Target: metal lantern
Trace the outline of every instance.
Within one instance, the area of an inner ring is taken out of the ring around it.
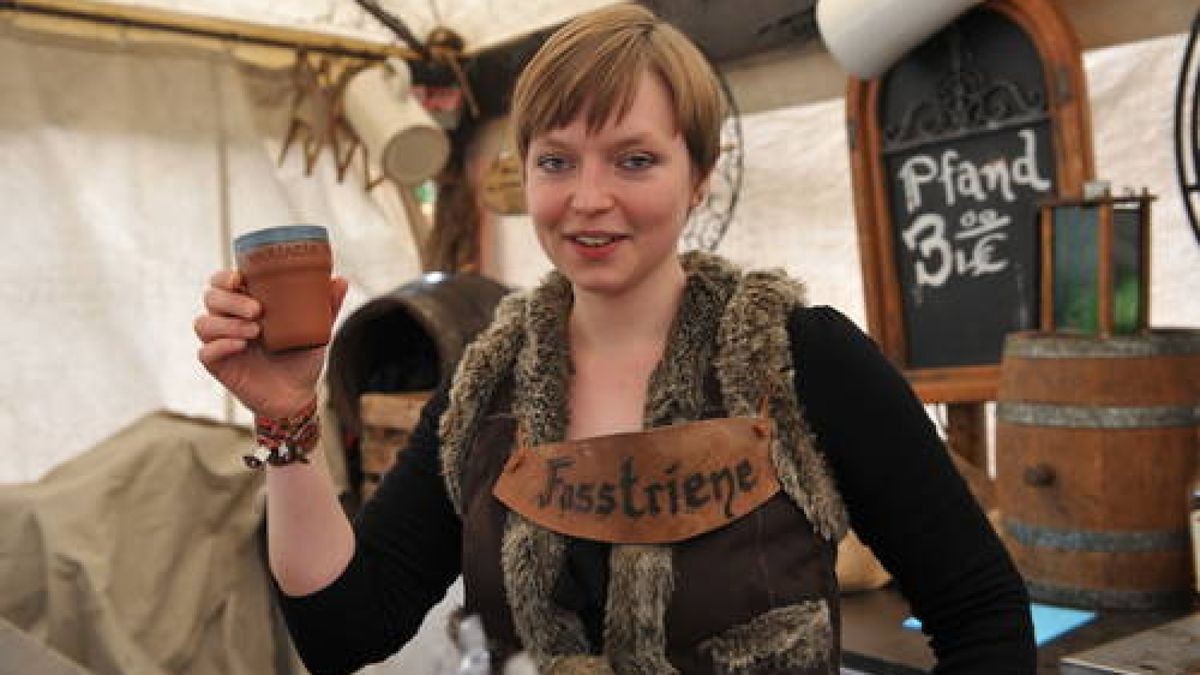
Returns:
[[[1150,266],[1150,204],[1155,198],[1143,189],[1142,194],[1114,197],[1105,190],[1097,195],[1088,195],[1080,199],[1063,199],[1044,202],[1040,205],[1041,243],[1041,330],[1090,334],[1102,336],[1143,332],[1148,327]]]

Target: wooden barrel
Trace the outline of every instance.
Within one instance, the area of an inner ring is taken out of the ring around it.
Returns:
[[[407,446],[409,439],[419,420],[420,414],[432,391],[389,393],[373,392],[365,393],[359,398],[361,433],[358,443],[362,476],[360,497],[365,501],[373,494],[383,476],[395,463],[397,450]]]
[[[1005,346],[996,414],[997,494],[1005,538],[1035,600],[1092,608],[1145,609],[1183,604],[1189,602],[1192,577],[1187,511],[1188,489],[1196,462],[1200,391],[1200,331],[1165,330],[1105,339],[1057,334],[1018,333],[1009,336]]]
[[[389,468],[400,445],[389,449],[379,445],[410,429],[415,419],[409,412],[413,401],[427,397],[442,381],[450,377],[466,345],[491,322],[496,305],[509,289],[486,277],[473,274],[428,273],[366,303],[349,316],[336,332],[330,346],[327,376],[330,404],[338,420],[350,484],[360,486],[360,493],[369,493],[382,472]],[[373,394],[407,393],[391,404],[386,397],[375,400],[371,409],[370,457],[364,456],[363,396]]]

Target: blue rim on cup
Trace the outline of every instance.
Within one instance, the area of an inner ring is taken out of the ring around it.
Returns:
[[[311,225],[287,225],[267,228],[241,235],[234,240],[235,255],[239,255],[265,245],[296,241],[320,241],[327,242],[329,238],[327,229],[323,226]]]

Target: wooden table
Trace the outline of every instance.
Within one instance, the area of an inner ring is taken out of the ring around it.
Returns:
[[[919,631],[902,628],[901,623],[910,615],[908,603],[892,586],[881,590],[847,595],[842,597],[842,645],[844,666],[857,672],[886,675],[915,675],[928,672],[935,663],[925,635]],[[1180,617],[1189,612],[1186,608],[1158,611],[1103,611],[1092,621],[1042,646],[1038,651],[1038,675],[1058,674],[1058,661],[1065,656],[1147,629]]]

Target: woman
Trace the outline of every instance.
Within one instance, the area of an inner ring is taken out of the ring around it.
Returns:
[[[545,673],[663,672],[836,673],[839,656],[835,554],[837,541],[851,524],[894,575],[932,639],[941,672],[1032,672],[1034,659],[1027,599],[1020,579],[903,379],[851,323],[832,309],[804,307],[801,286],[778,273],[744,273],[714,255],[675,253],[689,210],[700,203],[719,149],[720,94],[705,59],[680,33],[638,6],[620,5],[577,18],[552,36],[523,73],[514,93],[512,118],[536,235],[556,270],[540,287],[504,300],[491,327],[468,349],[450,387],[433,397],[410,444],[352,528],[343,516],[322,461],[268,467],[270,564],[298,650],[314,672],[345,672],[389,655],[407,641],[458,573],[464,574],[466,611],[480,614],[497,651],[525,649]],[[197,328],[202,363],[275,432],[309,424],[322,351],[268,357],[256,345],[258,304],[240,291],[235,272],[214,275]],[[332,302],[339,306],[346,284],[335,281]],[[714,462],[729,460],[727,476]]]

